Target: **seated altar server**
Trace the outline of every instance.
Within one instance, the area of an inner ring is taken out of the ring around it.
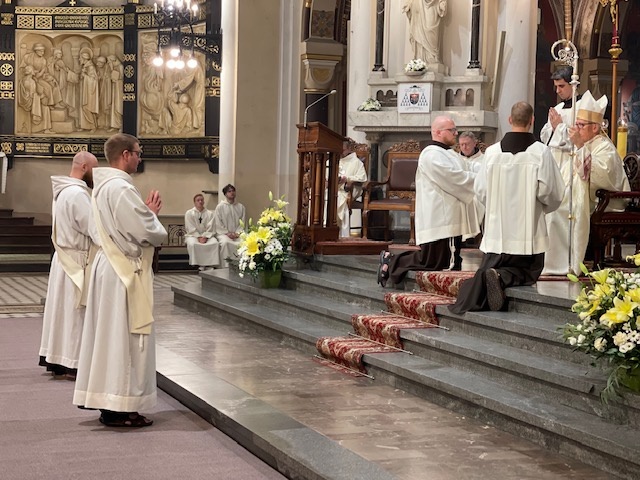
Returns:
[[[214,212],[209,210],[204,207],[204,196],[201,194],[196,194],[193,199],[194,207],[185,213],[185,226],[186,232],[185,239],[189,257],[189,265],[199,265],[201,271],[202,270],[215,267],[220,265],[219,243],[214,234],[215,224],[215,217]]]
[[[229,184],[223,188],[224,199],[217,206],[215,212],[215,230],[216,236],[220,245],[220,254],[224,267],[228,267],[228,258],[237,259],[236,252],[240,243],[240,235],[244,228],[246,212],[244,206],[236,200],[236,190],[233,185]]]

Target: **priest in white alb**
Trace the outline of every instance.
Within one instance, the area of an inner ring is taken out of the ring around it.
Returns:
[[[45,307],[43,317],[43,326],[40,349],[40,365],[45,367],[55,375],[68,375],[74,378],[77,369],[81,338],[85,313],[86,291],[88,284],[92,242],[89,232],[89,221],[91,214],[91,190],[93,186],[92,171],[98,164],[96,157],[88,152],[79,152],[74,156],[69,176],[51,176],[53,194],[52,213],[52,241],[55,251],[51,261]]]
[[[212,268],[220,265],[219,243],[215,236],[215,217],[214,212],[205,208],[204,203],[204,196],[201,194],[197,194],[193,197],[194,207],[185,213],[185,230],[186,228],[185,240],[189,257],[189,265],[198,265],[201,270]]]
[[[246,214],[244,205],[240,203],[236,200],[236,190],[233,185],[229,184],[222,189],[224,197],[215,209],[215,231],[220,247],[220,254],[224,267],[228,267],[228,259],[233,259],[237,258],[236,254],[240,241],[240,235],[244,228]]]
[[[355,144],[352,140],[343,142],[343,156],[339,162],[339,174],[337,200],[337,224],[340,229],[340,237],[350,237],[350,214],[349,207],[347,203],[349,195],[354,199],[361,196],[363,183],[367,181],[367,173],[363,163],[357,156],[355,152]]]
[[[109,138],[105,144],[104,151],[110,167],[94,169],[95,186],[92,197],[93,214],[90,231],[99,248],[92,267],[73,404],[85,408],[101,410],[100,423],[110,427],[146,427],[154,422],[138,412],[154,407],[157,399],[153,305],[153,279],[152,264],[154,248],[167,239],[167,232],[157,217],[162,205],[160,194],[152,189],[145,201],[133,184],[131,174],[136,172],[142,153],[138,140],[131,135],[119,133]]]

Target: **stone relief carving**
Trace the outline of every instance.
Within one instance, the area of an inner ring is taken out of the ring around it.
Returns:
[[[151,63],[157,52],[157,33],[140,33],[139,49],[140,66],[138,74],[139,123],[138,131],[141,136],[152,137],[166,136],[191,138],[204,136],[205,100],[206,79],[205,74],[205,55],[196,52],[195,57],[198,63],[196,68],[168,69],[165,64],[158,68]]]
[[[16,90],[17,94],[15,134],[102,136],[122,129],[122,71],[123,41],[120,34],[86,34],[70,33],[45,35],[18,31],[16,42],[18,46],[17,57]]]

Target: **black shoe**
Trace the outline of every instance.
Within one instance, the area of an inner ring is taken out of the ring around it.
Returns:
[[[502,286],[499,274],[495,269],[491,268],[485,272],[485,279],[487,291],[487,300],[490,310],[495,311],[502,310],[506,299],[506,295]]]

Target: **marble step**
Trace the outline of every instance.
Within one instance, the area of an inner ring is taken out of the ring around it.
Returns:
[[[457,315],[449,311],[446,306],[437,306],[436,311],[441,325],[466,334],[510,346],[518,347],[531,352],[583,365],[591,365],[593,360],[590,356],[577,354],[570,346],[563,341],[560,330],[564,323],[553,318],[548,318],[515,311],[503,312],[484,311],[480,312],[468,312],[463,315]]]
[[[279,309],[270,308],[259,302],[251,303],[222,291],[216,291],[209,289],[203,289],[201,285],[194,283],[178,287],[171,287],[174,294],[174,303],[178,306],[223,323],[229,323],[235,325],[241,323],[254,331],[259,328],[263,333],[286,344],[290,345],[310,355],[314,355],[318,353],[315,346],[316,341],[319,337],[328,336],[347,336],[350,325],[344,322],[341,328],[327,322],[323,324],[311,321],[306,315],[299,313],[283,312]]]
[[[541,396],[534,390],[522,392],[473,373],[440,364],[424,358],[398,353],[364,355],[364,359],[368,372],[373,375],[376,381],[382,381],[438,404],[491,424],[503,430],[525,438],[553,451],[566,454],[605,471],[629,480],[640,478],[640,432],[637,428],[613,423],[601,418]]]

